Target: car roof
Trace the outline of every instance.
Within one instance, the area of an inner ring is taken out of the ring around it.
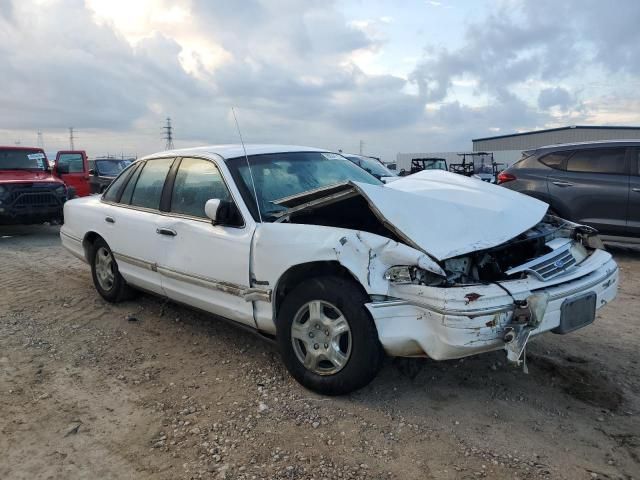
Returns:
[[[172,150],[160,152],[144,157],[145,158],[163,157],[173,155],[177,156],[200,155],[217,155],[225,159],[235,158],[244,156],[246,150],[246,155],[256,155],[278,153],[301,152],[328,152],[328,150],[311,147],[291,145],[253,144],[245,144],[244,149],[242,144],[223,144],[221,145],[214,145]]]
[[[541,155],[557,151],[572,150],[572,149],[591,148],[616,147],[625,147],[640,146],[640,140],[628,139],[622,139],[620,140],[606,140],[557,144],[544,146],[526,150],[526,154],[532,154]]]

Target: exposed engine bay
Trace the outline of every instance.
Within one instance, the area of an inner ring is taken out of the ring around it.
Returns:
[[[384,277],[395,283],[410,283],[442,287],[466,285],[527,278],[532,275],[543,281],[562,275],[588,257],[595,248],[603,248],[596,231],[589,227],[573,223],[554,216],[542,214],[542,219],[531,228],[503,243],[489,248],[479,248],[463,255],[438,260],[432,257],[445,272],[446,277],[417,267],[402,265],[390,267]],[[420,249],[406,234],[386,219],[371,201],[351,184],[338,184],[328,188],[311,191],[274,202],[289,209],[282,212],[277,222],[320,225],[366,231]],[[435,230],[429,224],[427,215],[417,213],[414,218],[424,229]],[[446,241],[447,232],[442,232],[441,241]]]
[[[546,215],[540,223],[512,240],[497,247],[444,261],[444,268],[448,275],[447,284],[466,284],[483,283],[523,278],[532,273],[543,280],[557,276],[565,272],[571,267],[582,262],[594,248],[603,248],[595,230],[589,227],[574,224],[554,216]]]

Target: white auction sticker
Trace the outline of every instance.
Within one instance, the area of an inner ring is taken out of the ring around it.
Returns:
[[[322,154],[326,159],[333,160],[338,160],[343,159],[343,157],[337,154],[333,153],[322,153]]]

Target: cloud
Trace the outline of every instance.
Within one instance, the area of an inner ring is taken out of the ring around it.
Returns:
[[[570,93],[565,89],[561,87],[556,87],[552,88],[546,88],[540,91],[538,98],[538,105],[543,111],[555,106],[560,107],[563,111],[573,104],[573,99]]]
[[[423,57],[410,76],[427,102],[443,105],[443,118],[448,119],[447,109],[456,111],[458,107],[456,99],[462,79],[470,80],[474,86],[470,96],[483,100],[484,106],[469,105],[479,121],[472,126],[474,137],[498,128],[506,132],[542,127],[571,118],[574,122],[595,118],[589,112],[610,93],[606,88],[598,89],[588,103],[581,96],[585,91],[584,79],[616,76],[621,83],[636,82],[640,67],[640,31],[637,27],[637,20],[640,16],[640,2],[618,2],[616,7],[595,0],[562,2],[540,0],[535,2],[511,1],[500,3],[488,17],[467,25],[462,45],[455,49],[426,47]],[[611,83],[607,88],[621,88]],[[635,115],[636,122],[640,121],[640,115]],[[548,111],[557,106],[559,111]]]
[[[402,72],[366,69],[361,58],[384,58],[385,51],[404,27],[404,12],[385,8],[385,17],[365,11],[358,21],[345,16],[338,1],[247,0],[240,3],[223,0],[149,0],[133,3],[123,0],[46,0],[46,9],[41,0],[0,0],[0,103],[3,108],[0,125],[11,139],[20,131],[79,129],[94,149],[118,151],[122,144],[133,145],[139,153],[162,148],[160,127],[168,115],[174,120],[177,145],[235,142],[238,136],[228,110],[235,105],[247,140],[357,149],[359,138],[388,159],[400,150],[469,148],[469,139],[497,131],[505,133],[571,121],[640,121],[640,116],[624,109],[640,100],[636,87],[640,70],[640,2],[620,2],[616,9],[595,0],[566,2],[510,0],[491,5],[491,11],[459,27],[462,40],[447,48],[432,46],[444,43],[433,37],[425,47],[422,57],[416,44],[395,46],[410,61]],[[615,108],[604,107],[611,98],[616,98]],[[420,2],[426,9],[441,2]]]

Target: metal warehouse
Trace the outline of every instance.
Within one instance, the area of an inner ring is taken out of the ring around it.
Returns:
[[[481,138],[473,139],[473,151],[515,151],[519,152],[530,149],[553,144],[605,140],[634,139],[640,139],[640,127],[624,126],[570,126],[565,127]]]

